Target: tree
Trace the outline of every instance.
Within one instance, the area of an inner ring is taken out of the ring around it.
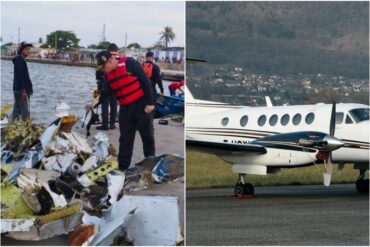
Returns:
[[[107,50],[109,46],[111,43],[112,42],[107,41],[103,41],[101,42],[97,45],[96,49],[103,49]]]
[[[40,37],[38,41],[39,43],[43,43],[43,39]]]
[[[149,48],[151,49],[160,49],[164,47],[163,43],[161,41],[157,41],[159,42],[154,43],[152,47]]]
[[[164,26],[164,31],[163,31],[158,34],[162,35],[160,36],[160,40],[165,44],[165,47],[168,47],[169,43],[173,41],[174,40],[176,36],[174,32],[173,31],[172,27],[168,26],[166,26],[165,28]]]
[[[1,46],[1,48],[9,47],[10,46],[14,44],[11,42],[8,43],[6,43]]]
[[[90,49],[97,49],[97,45],[96,44],[92,44],[87,47]]]
[[[137,43],[135,42],[130,44],[126,47],[129,48],[131,49],[132,48],[141,48],[141,46]]]
[[[75,32],[69,31],[57,30],[47,35],[47,40],[45,44],[40,47],[44,48],[51,47],[59,49],[69,47],[77,48],[79,47],[78,42],[79,44],[80,39],[77,38],[76,34],[73,33]],[[57,42],[55,42],[55,37],[57,40]],[[54,47],[56,43],[57,47]]]

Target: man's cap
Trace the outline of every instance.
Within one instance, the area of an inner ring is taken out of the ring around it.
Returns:
[[[97,61],[97,65],[100,67],[104,67],[104,66],[108,60],[112,55],[111,52],[107,51],[103,51],[99,52],[96,56]]]
[[[110,45],[108,47],[108,51],[113,52],[117,52],[118,50],[118,46],[114,43],[110,43]]]
[[[154,53],[152,51],[148,51],[146,54],[146,57],[154,57]]]
[[[24,41],[22,41],[19,45],[18,49],[18,53],[20,53],[27,47],[32,47],[34,46],[30,43],[28,43]]]

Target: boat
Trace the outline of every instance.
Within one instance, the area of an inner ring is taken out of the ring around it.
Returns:
[[[183,93],[175,96],[171,96],[161,95],[157,94],[157,102],[155,108],[155,118],[159,118],[163,117],[167,115],[178,114],[183,114],[184,110],[184,95]]]

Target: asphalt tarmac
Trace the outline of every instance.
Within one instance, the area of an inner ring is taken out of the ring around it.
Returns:
[[[334,185],[326,187],[322,185],[300,186],[255,187],[255,198],[243,199],[232,198],[233,188],[197,190],[188,190],[186,201],[186,245],[305,245],[364,245],[369,246],[369,194],[357,194],[354,183],[345,185]]]

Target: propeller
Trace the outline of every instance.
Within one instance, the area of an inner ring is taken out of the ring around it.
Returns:
[[[329,153],[328,157],[324,159],[324,169],[323,178],[324,184],[325,186],[329,186],[331,182],[332,170],[333,165],[332,162],[332,149]],[[333,102],[331,114],[330,124],[329,133],[331,135],[324,138],[327,139],[327,144],[330,148],[330,144],[334,143],[329,141],[339,140],[334,137],[335,132],[336,116],[336,104],[337,103]]]

